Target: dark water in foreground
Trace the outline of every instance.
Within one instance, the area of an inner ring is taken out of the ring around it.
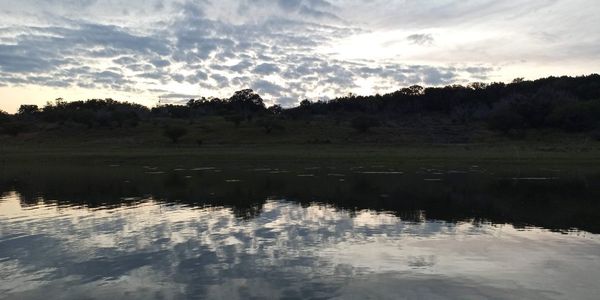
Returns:
[[[6,168],[0,172],[0,299],[262,299],[266,298],[411,299],[597,299],[600,292],[600,173],[546,169],[490,171],[482,167],[401,169],[378,166],[355,168],[306,168],[284,169],[246,167],[228,168],[205,167],[168,169],[151,167],[124,167],[117,165],[92,168]]]

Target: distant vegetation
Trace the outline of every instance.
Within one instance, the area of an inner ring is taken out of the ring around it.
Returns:
[[[186,128],[177,126],[167,126],[164,130],[164,135],[168,138],[174,143],[178,143],[179,139],[184,136],[189,132]]]
[[[600,140],[600,74],[578,77],[552,77],[531,81],[516,79],[510,83],[474,83],[467,86],[457,85],[442,87],[423,87],[416,85],[383,95],[365,96],[349,95],[328,101],[302,101],[297,107],[283,108],[278,105],[267,107],[260,95],[249,89],[239,91],[227,99],[211,98],[191,99],[184,105],[165,104],[150,108],[137,104],[117,101],[110,99],[68,102],[58,99],[42,107],[34,105],[22,105],[15,115],[0,111],[0,133],[15,137],[27,132],[48,130],[50,123],[53,130],[57,128],[102,129],[136,128],[140,123],[159,124],[164,136],[176,144],[188,131],[185,124],[194,124],[204,119],[217,117],[237,128],[244,124],[253,126],[265,134],[287,134],[286,127],[291,122],[302,122],[307,125],[316,120],[328,120],[327,126],[345,126],[354,130],[356,134],[364,134],[377,127],[396,128],[427,128],[435,125],[442,129],[451,126],[459,126],[460,130],[477,128],[502,135],[518,138],[523,132],[531,129],[552,130],[570,133],[582,133]]]

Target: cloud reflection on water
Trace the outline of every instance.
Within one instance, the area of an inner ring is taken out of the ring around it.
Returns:
[[[400,296],[429,298],[434,297],[451,298],[461,295],[497,298],[516,297],[593,299],[598,290],[594,279],[599,277],[600,245],[598,235],[582,232],[564,234],[533,228],[522,230],[509,225],[495,225],[465,222],[455,223],[431,220],[421,222],[405,221],[391,214],[366,210],[353,212],[321,204],[302,205],[282,200],[268,200],[258,215],[250,219],[240,218],[228,207],[191,208],[181,205],[167,205],[151,199],[133,206],[100,210],[50,205],[21,207],[19,195],[12,193],[0,201],[0,271],[2,294],[18,299],[41,299],[48,295],[61,295],[62,299],[101,298],[158,299],[204,298],[240,299],[257,298],[363,298],[367,296],[393,298]]]

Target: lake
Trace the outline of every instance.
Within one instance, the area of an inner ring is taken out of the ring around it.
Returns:
[[[100,166],[2,166],[0,170],[0,299],[482,299],[597,299],[600,291],[600,172],[592,168],[527,167],[453,166],[430,164],[419,166],[354,165],[348,166],[265,166],[245,165],[220,167],[211,165],[177,166],[129,165],[113,163]]]

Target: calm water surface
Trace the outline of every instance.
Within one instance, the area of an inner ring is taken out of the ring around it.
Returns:
[[[568,173],[556,170],[494,172],[475,166],[456,169],[431,167],[408,170],[376,166],[357,168],[316,168],[286,169],[241,167],[229,170],[203,166],[194,168],[125,167],[113,165],[93,169],[84,168],[5,170],[0,175],[0,299],[252,299],[277,298],[300,299],[482,299],[598,299],[600,274],[600,181],[597,173]]]

